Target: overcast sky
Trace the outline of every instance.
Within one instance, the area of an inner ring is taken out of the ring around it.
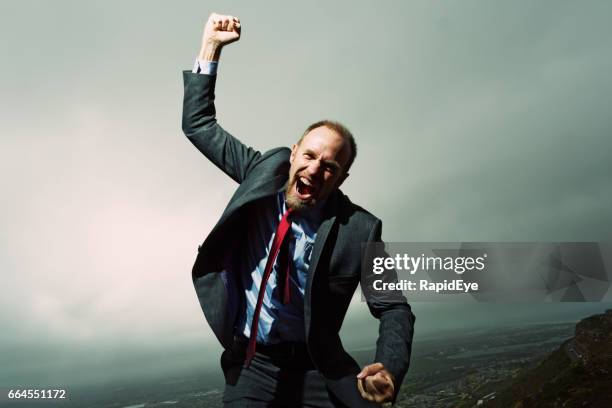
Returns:
[[[609,241],[612,228],[612,152],[611,3],[606,1],[411,1],[277,2],[21,1],[0,2],[0,186],[0,267],[3,279],[0,300],[0,386],[61,372],[72,380],[93,367],[102,372],[133,355],[139,366],[181,367],[196,363],[217,366],[219,348],[201,314],[189,275],[198,245],[216,222],[236,185],[203,158],[181,133],[182,69],[190,69],[199,46],[203,24],[211,10],[241,17],[244,38],[223,51],[217,86],[217,110],[223,127],[260,150],[293,143],[307,124],[324,117],[343,121],[356,135],[360,153],[343,190],[356,202],[382,218],[386,241]],[[574,319],[605,307],[601,305],[489,306],[469,309],[461,321],[447,305],[415,304],[418,337],[446,328],[507,322]],[[377,327],[364,305],[355,301],[344,331],[347,342],[357,345],[374,338]],[[161,354],[165,357],[153,362],[146,357]]]

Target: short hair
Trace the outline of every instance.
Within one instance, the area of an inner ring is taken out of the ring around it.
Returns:
[[[317,128],[322,127],[326,127],[334,131],[339,135],[347,142],[348,142],[351,150],[350,155],[345,168],[343,172],[347,173],[354,161],[356,157],[357,153],[357,146],[354,138],[352,134],[347,127],[340,123],[340,122],[324,119],[311,124],[306,129],[301,136],[297,143],[299,145],[302,141],[305,136],[311,131]]]

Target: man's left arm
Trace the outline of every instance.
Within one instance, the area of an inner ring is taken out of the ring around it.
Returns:
[[[361,286],[371,313],[375,318],[379,319],[379,336],[377,342],[375,362],[365,367],[358,375],[358,388],[363,398],[372,401],[379,402],[395,401],[399,390],[409,366],[411,352],[415,318],[404,296],[396,291],[379,291],[373,290],[373,279],[381,279],[388,282],[397,280],[396,270],[391,270],[382,275],[374,275],[372,270],[362,274]],[[381,242],[382,222],[377,220],[370,234],[368,243],[374,243]]]

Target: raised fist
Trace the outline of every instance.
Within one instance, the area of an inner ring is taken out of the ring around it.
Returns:
[[[213,12],[209,17],[205,25],[202,42],[203,47],[207,45],[222,46],[237,41],[240,37],[241,27],[239,18],[229,15],[221,15]]]

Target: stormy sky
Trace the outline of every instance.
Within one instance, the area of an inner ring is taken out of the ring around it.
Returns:
[[[219,348],[201,314],[189,275],[197,247],[218,218],[236,185],[201,156],[181,134],[182,69],[190,69],[199,46],[203,24],[211,10],[240,16],[243,25],[243,38],[223,51],[217,86],[217,110],[221,125],[260,151],[294,142],[307,124],[326,117],[343,121],[356,136],[360,154],[343,189],[355,202],[382,218],[386,241],[609,241],[612,228],[612,138],[612,79],[612,55],[610,49],[612,4],[605,1],[411,1],[276,2],[10,1],[0,3],[0,183],[0,268],[2,276],[0,303],[0,385],[92,381],[123,374],[137,376],[152,370],[175,370],[198,366],[217,367]],[[602,304],[450,306],[416,302],[417,338],[435,335],[436,330],[551,320],[574,320],[606,308]],[[358,347],[374,342],[377,327],[364,304],[354,301],[343,331],[346,344]]]

